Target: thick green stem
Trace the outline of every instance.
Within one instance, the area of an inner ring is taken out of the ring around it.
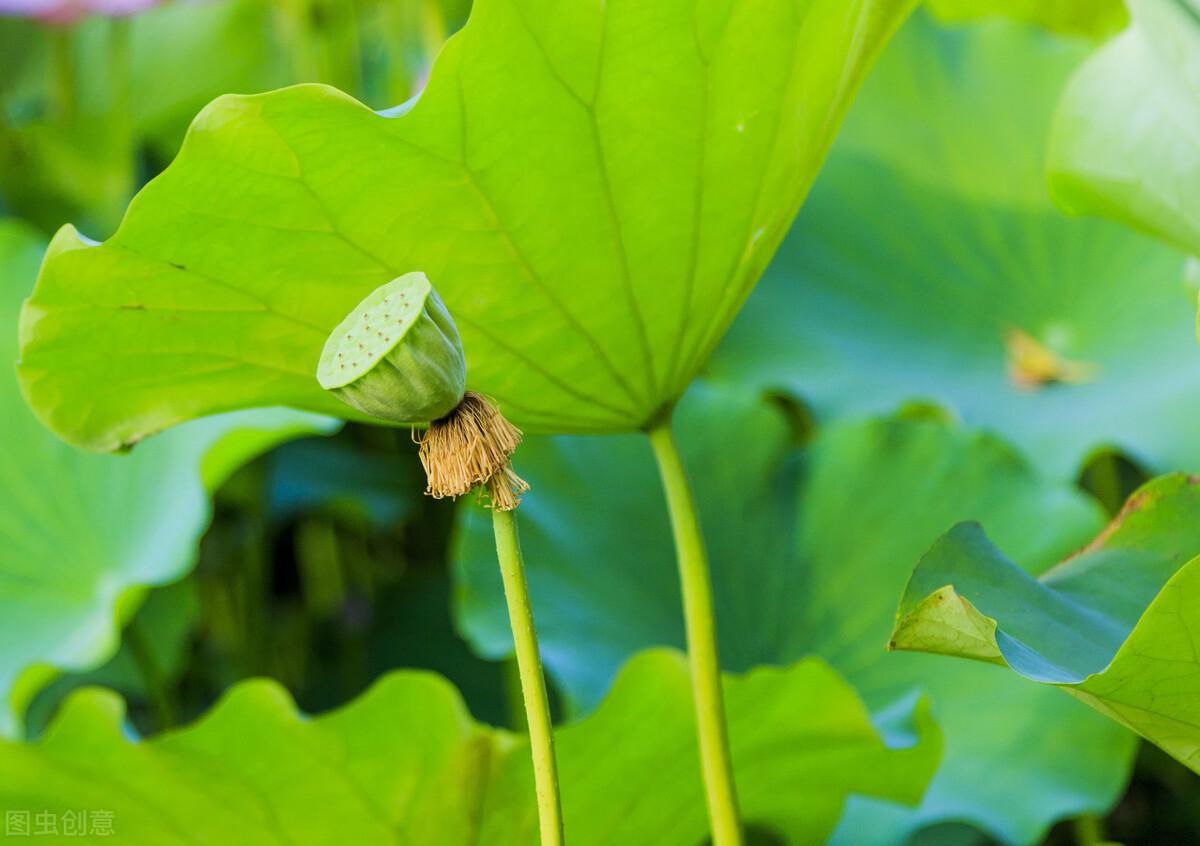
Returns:
[[[702,769],[714,846],[741,846],[742,835],[725,721],[709,568],[692,492],[671,430],[669,417],[648,430],[664,488],[677,552]]]
[[[512,512],[493,508],[493,523],[496,545],[512,631],[531,746],[542,846],[562,846],[564,838],[550,711],[515,519]]]

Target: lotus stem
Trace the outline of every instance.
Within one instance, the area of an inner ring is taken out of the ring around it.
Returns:
[[[669,414],[647,430],[656,458],[668,506],[678,561],[694,704],[703,778],[712,837],[713,846],[740,846],[743,839],[725,719],[709,567],[693,496],[672,431]]]
[[[495,540],[513,637],[530,742],[538,807],[541,844],[545,846],[563,846],[564,833],[550,711],[515,519],[512,511],[493,507],[492,511]]]
[[[488,398],[468,390],[457,407],[447,416],[431,423],[427,431],[414,436],[428,481],[427,494],[436,498],[461,496],[477,489],[482,503],[492,511],[494,536],[512,633],[532,759],[542,846],[563,846],[564,832],[553,738],[552,721],[514,512],[528,486],[513,470],[509,459],[521,441],[522,433],[508,421]]]

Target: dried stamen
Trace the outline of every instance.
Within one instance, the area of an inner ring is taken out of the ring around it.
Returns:
[[[449,415],[431,423],[424,433],[414,432],[414,439],[419,445],[419,456],[427,476],[427,494],[437,499],[464,495],[477,487],[481,488],[480,499],[487,506],[507,511],[514,509],[529,486],[512,469],[509,459],[521,441],[522,432],[511,424],[486,397],[468,390],[462,401]]]

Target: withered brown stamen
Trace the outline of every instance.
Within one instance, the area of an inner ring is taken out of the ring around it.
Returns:
[[[514,510],[520,502],[520,496],[530,488],[511,468],[510,457],[522,440],[522,434],[485,396],[468,390],[459,404],[449,415],[432,422],[424,432],[413,431],[413,438],[419,445],[419,456],[427,477],[426,494],[438,499],[461,496],[478,487],[484,506],[506,511]]]

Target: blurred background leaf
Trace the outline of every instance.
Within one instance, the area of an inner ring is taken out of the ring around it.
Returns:
[[[887,411],[916,398],[944,404],[971,425],[985,426],[1008,438],[1041,469],[1059,478],[1073,478],[1093,451],[1114,447],[1153,471],[1200,468],[1200,440],[1191,435],[1200,404],[1200,357],[1196,349],[1194,293],[1184,281],[1184,255],[1112,223],[1066,218],[1051,205],[1045,184],[1043,155],[1058,92],[1088,46],[1003,20],[945,31],[918,15],[901,31],[863,91],[804,211],[709,369],[713,378],[790,392],[812,403],[819,420]]]
[[[0,48],[5,55],[0,84],[0,207],[51,232],[68,220],[93,237],[108,237],[117,225],[133,192],[174,157],[188,125],[206,103],[225,93],[256,93],[300,82],[328,82],[339,86],[377,108],[391,107],[413,96],[423,83],[430,63],[447,36],[464,23],[470,3],[452,0],[176,0],[127,18],[86,17],[66,26],[0,16]]]
[[[1065,208],[1077,214],[1094,214],[1125,222],[1163,238],[1195,254],[1200,254],[1200,7],[1194,0],[1130,0],[1134,25],[1100,49],[1075,73],[1062,97],[1055,123],[1049,164],[1055,199]]]

